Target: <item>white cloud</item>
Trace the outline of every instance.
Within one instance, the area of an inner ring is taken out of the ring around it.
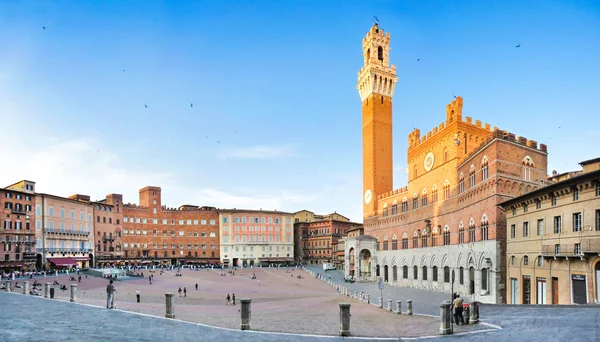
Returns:
[[[191,184],[173,170],[147,170],[140,166],[133,165],[115,152],[100,139],[93,137],[77,137],[73,138],[49,134],[53,129],[48,128],[37,131],[19,123],[28,121],[21,108],[13,102],[2,112],[14,114],[2,119],[3,127],[12,127],[3,133],[3,142],[0,146],[0,156],[3,161],[3,170],[0,174],[0,186],[5,186],[24,179],[36,181],[36,191],[66,197],[77,193],[91,196],[92,200],[98,200],[110,193],[123,193],[125,203],[139,203],[139,189],[148,185],[159,186],[163,188],[163,201],[167,206],[174,207],[184,204],[202,205],[226,208],[262,209],[269,210],[287,210],[297,205],[311,202],[315,198],[287,191],[270,192],[250,188],[240,191],[241,195],[226,192],[205,184]]]
[[[311,197],[292,193],[285,191],[275,195],[253,196],[247,196],[234,194],[218,190],[211,187],[207,187],[198,190],[193,197],[195,203],[210,203],[211,206],[222,208],[229,208],[275,210],[290,210],[289,207],[293,205],[308,203],[315,199]]]
[[[292,145],[274,146],[263,146],[259,145],[259,146],[248,147],[235,149],[222,150],[219,154],[219,158],[224,159],[232,158],[247,159],[263,159],[284,157],[295,156],[295,151]]]

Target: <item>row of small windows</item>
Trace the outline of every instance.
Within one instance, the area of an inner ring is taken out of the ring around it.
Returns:
[[[169,248],[169,244],[162,244],[153,243],[153,249],[187,249],[202,249],[207,249],[209,244],[171,244]],[[131,249],[138,248],[144,248],[144,249],[148,248],[148,243],[124,243],[122,247]],[[210,249],[216,249],[216,244],[210,244]]]
[[[488,291],[489,268],[483,268],[480,270],[481,274],[481,290]],[[443,283],[451,283],[451,271],[449,266],[445,266],[443,269]],[[432,282],[439,282],[439,270],[437,266],[432,266]],[[428,281],[428,266],[421,266],[421,280]],[[460,285],[464,285],[465,279],[464,267],[460,267],[458,280]],[[405,264],[402,268],[402,279],[409,279],[409,267]],[[413,267],[413,272],[412,279],[419,280],[419,267],[415,265]],[[393,281],[397,281],[397,266],[392,266],[392,277]],[[475,270],[471,268],[470,273],[471,281],[474,282],[474,274]],[[380,276],[380,266],[377,264],[376,271],[377,276]],[[384,266],[384,270],[387,278],[387,266]],[[470,292],[472,294],[474,289],[471,287]]]
[[[581,199],[580,198],[581,192],[579,188],[575,187],[571,189],[572,191],[572,197],[573,201],[577,201]],[[554,194],[550,194],[550,202],[551,206],[557,206],[557,198]],[[595,196],[600,197],[600,180],[597,180],[595,187]],[[542,209],[542,201],[539,199],[535,199],[535,205],[536,209]],[[529,211],[529,204],[523,202],[523,212],[526,213]],[[517,208],[513,206],[512,211],[513,216],[517,215]]]
[[[12,210],[16,212],[28,212],[32,211],[32,206],[28,204],[24,205],[24,206],[20,203],[14,203],[14,205],[10,202],[5,202],[4,208]]]
[[[278,224],[282,223],[280,218],[267,217],[269,218],[263,217],[250,217],[252,216],[247,217],[243,216],[245,217],[234,217],[233,222],[234,223],[268,223],[272,224],[273,223]],[[227,217],[223,217],[222,219],[222,223],[229,223],[229,218]],[[291,218],[287,218],[287,224],[291,224]]]
[[[572,214],[572,232],[582,232],[583,227],[582,222],[583,217],[581,212],[577,212]],[[562,234],[563,216],[553,216],[553,230],[555,234]],[[538,236],[544,235],[545,231],[545,219],[538,219],[536,222],[536,230]],[[522,223],[522,237],[530,237],[530,225],[528,221]],[[600,232],[600,210],[595,210],[595,230]],[[516,238],[517,232],[517,225],[512,223],[511,228],[511,237],[512,239]]]
[[[5,198],[10,199],[14,197],[16,200],[20,200],[24,198],[27,201],[31,201],[31,196],[29,195],[25,195],[23,198],[23,195],[18,193],[14,193],[14,194],[9,192],[5,192]]]
[[[412,242],[412,248],[427,247],[433,247],[437,246],[439,241],[442,245],[451,245],[451,234],[450,229],[447,225],[443,230],[441,242],[439,239],[439,235],[435,229],[431,235],[430,235],[425,231],[418,230],[413,233]],[[467,242],[476,242],[477,235],[476,233],[476,229],[480,229],[479,241],[487,241],[489,238],[489,224],[486,215],[484,215],[479,228],[476,227],[473,219],[471,219],[467,232],[468,234],[468,241],[465,238],[465,230],[462,221],[459,225],[458,238],[458,243],[462,244]],[[381,243],[378,238],[378,246],[379,250],[390,250],[390,244],[387,236],[384,236]],[[403,233],[401,249],[409,249],[409,240],[407,234]],[[391,250],[398,250],[398,242],[396,234],[391,239]],[[421,242],[419,247],[419,241]]]
[[[207,225],[207,221],[211,225],[215,225],[217,221],[213,219],[211,220],[199,220],[197,219],[193,220],[187,219],[189,220],[172,220],[162,219],[161,222],[164,225],[168,224],[175,225],[176,223],[179,225]],[[152,222],[152,224],[158,224],[160,220],[155,218],[153,219],[141,218],[127,217],[123,218],[124,223],[138,223],[147,224],[148,222]]]
[[[216,237],[216,232],[212,231],[208,233],[204,231],[200,232],[194,231],[188,231],[188,237]],[[123,232],[124,235],[148,235],[150,231],[146,230],[139,230],[130,229],[132,230],[124,229]],[[167,235],[174,236],[185,237],[185,231],[180,231],[176,232],[175,230],[168,231],[163,229],[162,236],[169,236]],[[153,236],[158,236],[158,230],[154,230],[151,232]]]
[[[420,197],[416,192],[413,196],[412,203],[412,210],[418,209],[420,201],[422,208],[426,206],[430,203],[426,188],[425,190],[424,188]],[[444,182],[443,193],[443,200],[450,198],[450,186],[448,181]],[[438,190],[435,184],[432,189],[431,197],[431,203],[434,203],[438,201]],[[408,199],[404,197],[401,204],[401,212],[405,212],[409,211],[409,204]],[[391,206],[391,215],[398,215],[398,203],[394,200]],[[383,208],[383,216],[385,217],[389,216],[390,212],[387,203],[384,203]]]
[[[54,207],[49,205],[47,215],[51,217],[55,216],[54,215]],[[37,217],[42,215],[41,208],[42,210],[41,205],[36,205],[36,213]],[[65,218],[66,213],[64,208],[60,208],[59,210],[59,214],[60,218]],[[81,209],[79,215],[79,220],[84,221],[85,219],[85,212]],[[75,210],[71,208],[70,213],[70,219],[75,219]],[[92,222],[92,215],[90,212],[88,215],[88,222]]]

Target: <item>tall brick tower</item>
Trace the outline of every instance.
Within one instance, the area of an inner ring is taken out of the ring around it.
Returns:
[[[389,65],[390,33],[385,33],[376,23],[371,28],[363,40],[363,47],[364,65],[358,73],[358,88],[362,103],[363,141],[363,199],[364,203],[363,214],[365,218],[377,214],[377,196],[393,190],[392,124],[392,97],[397,80],[396,73],[396,65]]]

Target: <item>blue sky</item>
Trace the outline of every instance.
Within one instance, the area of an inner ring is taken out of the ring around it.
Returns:
[[[406,136],[415,126],[425,133],[445,119],[445,106],[456,94],[464,97],[463,114],[548,145],[550,170],[564,171],[578,169],[578,161],[600,156],[600,4],[596,1],[264,1],[52,1],[0,1],[0,152],[4,161],[0,181],[7,185],[24,178],[38,181],[37,190],[65,196],[80,192],[98,199],[111,192],[124,193],[126,202],[138,202],[137,190],[149,184],[163,187],[163,203],[173,207],[186,203],[224,207],[276,209],[294,211],[306,208],[321,213],[336,211],[362,222],[361,105],[355,85],[362,62],[361,41],[375,14],[392,37],[391,62],[397,65],[399,78],[394,97],[394,138],[395,188],[406,184]]]

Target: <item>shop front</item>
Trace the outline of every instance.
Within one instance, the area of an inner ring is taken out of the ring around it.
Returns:
[[[47,258],[47,260],[50,264],[50,269],[53,270],[67,270],[72,268],[78,265],[78,264],[73,258],[67,257],[54,257],[50,258]]]

